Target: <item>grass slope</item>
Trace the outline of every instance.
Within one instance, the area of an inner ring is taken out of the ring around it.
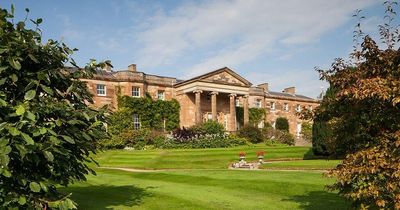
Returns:
[[[134,173],[121,171],[100,169],[97,176],[89,176],[87,183],[78,183],[64,190],[73,193],[72,197],[79,205],[79,209],[97,210],[106,209],[311,209],[322,209],[326,210],[333,209],[347,209],[348,205],[340,198],[336,194],[324,191],[324,186],[332,181],[322,178],[321,173],[311,172],[287,172],[265,171],[239,171],[217,170],[178,171],[139,173]]]
[[[136,151],[116,150],[102,152],[94,158],[99,162],[100,166],[115,167],[124,167],[146,169],[163,169],[167,168],[180,169],[184,168],[185,169],[191,168],[200,169],[226,169],[230,163],[238,160],[238,155],[241,150],[247,153],[246,157],[248,161],[257,161],[256,152],[262,150],[266,152],[265,158],[266,160],[277,159],[292,159],[313,158],[309,147],[274,146],[267,146],[260,144],[261,145],[248,146],[244,146],[232,148],[204,149],[184,149],[162,150]]]
[[[256,152],[263,149],[266,153],[266,160],[313,158],[310,154],[310,148],[306,147],[271,146],[257,145],[250,147],[246,146],[233,148],[217,149],[158,150],[140,151],[106,151],[95,156],[101,166],[112,167],[124,167],[148,169],[173,169],[165,171],[145,172],[130,172],[108,169],[96,168],[98,176],[89,176],[87,182],[76,183],[67,188],[61,189],[67,193],[72,192],[72,197],[78,204],[80,209],[96,210],[109,209],[237,209],[322,209],[348,209],[349,205],[335,193],[327,192],[325,186],[333,181],[322,176],[321,172],[315,171],[268,171],[268,169],[327,169],[335,166],[339,161],[315,160],[299,160],[284,162],[277,161],[265,164],[266,171],[254,171],[226,170],[229,163],[237,161],[239,152],[244,150],[247,154],[247,160],[256,161]]]

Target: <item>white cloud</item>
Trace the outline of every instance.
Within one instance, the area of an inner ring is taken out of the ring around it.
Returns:
[[[371,0],[332,0],[328,1],[316,0],[289,0],[285,1],[277,0],[225,0],[213,1],[209,0],[199,3],[191,3],[180,6],[174,10],[166,12],[160,11],[154,16],[143,23],[144,29],[138,34],[139,41],[145,45],[140,51],[138,63],[145,67],[156,67],[176,63],[185,55],[191,52],[205,50],[210,54],[188,69],[186,77],[197,75],[222,66],[235,66],[249,61],[274,50],[279,46],[303,44],[318,41],[323,34],[333,30],[348,21],[355,9],[361,9],[375,2]]]

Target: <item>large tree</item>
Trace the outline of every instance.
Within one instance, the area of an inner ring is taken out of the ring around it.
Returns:
[[[67,70],[63,66],[68,63],[75,65],[70,56],[73,51],[64,44],[56,41],[50,40],[43,44],[39,27],[41,19],[19,22],[14,24],[13,15],[14,11],[13,6],[10,12],[0,8],[0,209],[9,209],[16,207],[23,209],[43,209],[49,206],[64,209],[74,208],[74,204],[67,196],[60,194],[57,190],[58,185],[67,185],[75,180],[85,180],[85,175],[95,172],[85,164],[92,159],[88,156],[96,151],[98,137],[104,134],[103,125],[104,117],[103,113],[92,109],[86,105],[93,101],[85,83],[81,82],[79,78],[91,77],[94,70],[100,66],[93,61],[86,67],[82,69]],[[27,23],[35,25],[34,30],[24,27]]]
[[[399,45],[400,36],[398,28],[393,26],[395,14],[394,8],[398,4],[395,2],[385,2],[386,9],[385,16],[386,23],[378,27],[384,46],[380,48],[376,42],[369,36],[362,33],[358,24],[355,31],[355,39],[360,38],[361,45],[355,45],[355,49],[349,60],[338,59],[333,63],[332,68],[326,71],[321,71],[323,79],[327,80],[335,90],[334,97],[330,98],[325,113],[331,120],[334,141],[335,145],[341,145],[342,153],[346,156],[342,164],[330,171],[327,175],[337,177],[337,182],[330,187],[352,201],[357,208],[388,209],[400,209],[400,50],[396,49]]]

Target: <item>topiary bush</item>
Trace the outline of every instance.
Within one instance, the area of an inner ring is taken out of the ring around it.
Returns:
[[[289,130],[289,124],[288,119],[287,119],[283,117],[280,117],[276,119],[275,129],[276,128],[278,130],[290,131]]]
[[[251,143],[259,143],[263,141],[264,139],[264,138],[263,134],[259,128],[252,126],[247,126],[243,127],[237,131],[237,135],[240,137],[248,139]]]

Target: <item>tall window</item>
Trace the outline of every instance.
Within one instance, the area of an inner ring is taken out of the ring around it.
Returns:
[[[164,100],[165,98],[165,91],[161,90],[158,90],[157,95],[157,99],[160,100]]]
[[[302,124],[299,122],[297,123],[296,132],[296,137],[300,137],[301,135],[302,128]]]
[[[284,111],[289,111],[289,107],[288,103],[284,103]]]
[[[302,105],[298,104],[296,106],[296,111],[299,112],[301,111],[301,106]]]
[[[256,108],[261,108],[261,100],[259,99],[257,99],[255,104]]]
[[[132,87],[132,96],[135,97],[140,97],[140,88],[138,87]]]
[[[276,109],[276,105],[275,102],[270,102],[270,104],[271,110],[275,110]]]
[[[235,105],[236,107],[240,107],[240,101],[237,97],[235,100]]]
[[[139,115],[137,114],[133,114],[133,126],[135,130],[140,129],[140,124]]]
[[[97,95],[100,96],[106,96],[106,86],[103,84],[97,84],[96,87]]]

